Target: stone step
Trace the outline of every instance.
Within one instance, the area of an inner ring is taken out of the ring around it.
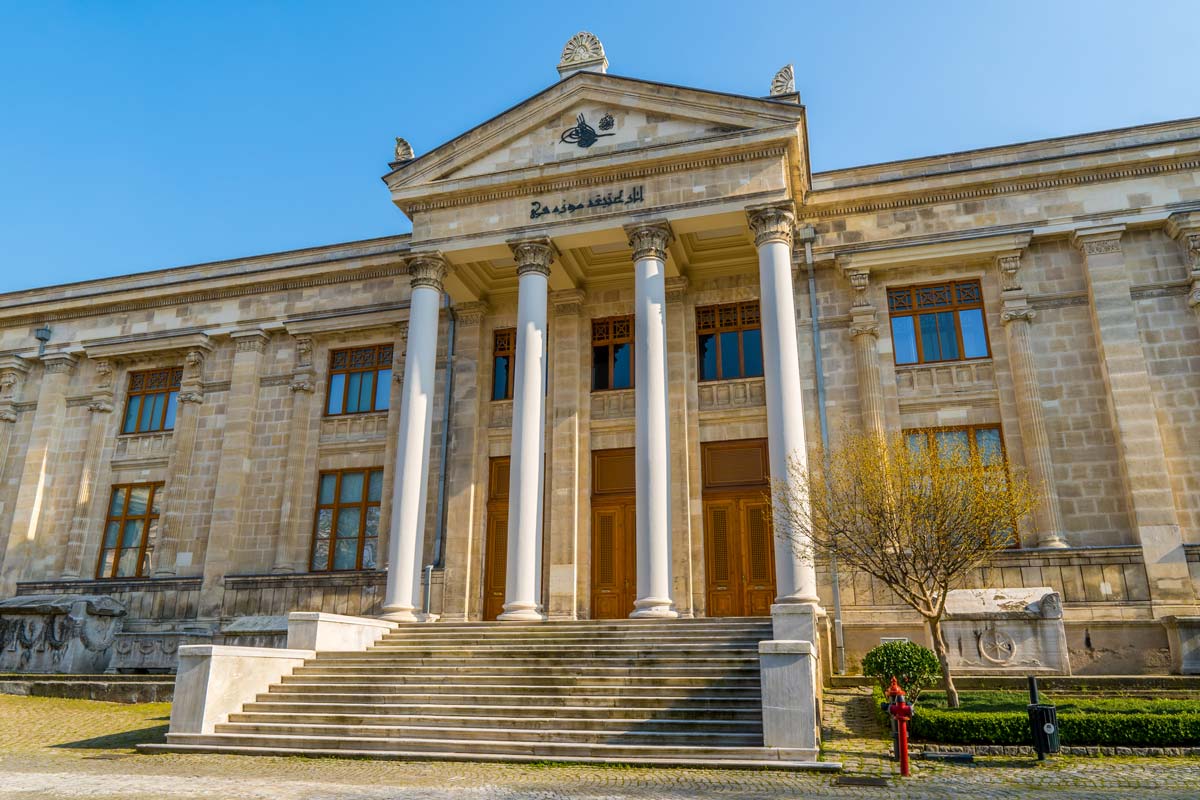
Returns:
[[[468,725],[475,728],[543,729],[552,727],[567,730],[621,731],[661,731],[684,730],[757,734],[761,736],[762,724],[760,718],[732,719],[716,719],[705,716],[682,715],[675,717],[666,717],[657,713],[651,716],[643,714],[615,714],[606,712],[604,716],[557,716],[553,717],[504,715],[379,714],[313,713],[292,710],[287,712],[246,711],[229,715],[229,723],[321,725],[380,727],[428,726],[454,728]]]
[[[694,629],[724,630],[733,628],[770,629],[772,625],[770,617],[707,617],[703,618],[663,620],[658,619],[585,620],[532,622],[439,622],[435,624],[400,624],[391,634],[411,633],[415,634],[448,632],[465,633],[477,633],[491,631],[522,632],[543,631],[579,631],[617,633],[639,630],[664,630],[671,634],[681,634]]]
[[[595,758],[610,762],[639,758],[695,759],[702,761],[751,760],[784,760],[810,758],[815,754],[779,749],[749,746],[716,747],[712,746],[639,745],[537,741],[525,739],[474,739],[470,740],[369,737],[342,738],[309,736],[283,736],[272,734],[225,733],[207,735],[167,734],[167,743],[171,745],[188,745],[268,748],[304,753],[346,754],[350,752],[375,753],[386,752],[433,753],[446,752],[485,754],[489,756],[534,756],[536,760],[573,760],[579,758]]]
[[[430,671],[412,674],[398,673],[390,669],[367,671],[361,668],[337,669],[309,667],[299,667],[291,675],[283,677],[280,683],[360,683],[402,685],[434,685],[438,684],[535,686],[542,685],[661,687],[688,687],[759,688],[758,674],[735,675],[715,674],[697,676],[677,674],[652,676],[640,675],[609,675],[533,672],[523,675],[501,674],[480,670],[475,675],[458,672],[449,675]]]
[[[332,738],[341,741],[367,737],[409,741],[453,740],[458,741],[491,741],[518,738],[523,742],[566,744],[599,744],[641,746],[669,745],[683,747],[705,746],[712,747],[751,747],[763,745],[761,732],[729,732],[699,731],[691,729],[669,731],[647,730],[604,731],[600,730],[583,730],[557,727],[554,720],[546,720],[548,727],[513,729],[459,725],[453,727],[420,725],[386,726],[323,725],[290,723],[276,724],[245,723],[241,722],[217,724],[215,731],[219,734],[247,734],[293,738],[298,737]]]
[[[771,632],[741,631],[699,632],[665,636],[654,633],[636,633],[605,636],[594,633],[518,634],[503,632],[478,636],[445,634],[418,636],[388,634],[377,641],[383,644],[399,644],[408,643],[431,644],[441,642],[460,644],[505,644],[538,643],[555,645],[585,642],[591,642],[656,645],[667,639],[673,642],[742,642],[755,643],[763,639],[763,635]]]
[[[396,749],[359,750],[351,746],[337,749],[298,745],[267,745],[261,740],[242,740],[212,736],[194,738],[198,741],[136,745],[140,753],[208,753],[259,756],[294,756],[360,758],[402,760],[517,763],[538,763],[549,761],[567,763],[679,768],[713,768],[714,760],[692,749],[681,755],[679,749],[663,748],[659,751],[647,752],[644,748],[635,756],[620,756],[601,750],[598,755],[548,755],[543,753],[505,754],[481,752],[470,746],[459,751],[449,749],[416,751],[404,749],[402,744]],[[843,766],[838,762],[814,760],[816,753],[770,748],[748,748],[743,756],[726,755],[720,759],[719,767],[725,769],[839,772]]]
[[[500,696],[592,696],[640,698],[706,696],[717,698],[740,698],[752,703],[760,697],[759,687],[698,686],[676,686],[672,687],[580,684],[543,684],[537,685],[513,684],[445,683],[404,683],[393,680],[375,683],[364,683],[352,681],[318,680],[285,677],[282,683],[273,685],[269,691],[279,690],[290,692],[304,691],[357,693],[366,696],[400,693],[429,695],[442,694],[457,695],[472,694],[491,697]]]
[[[357,699],[370,698],[371,702],[415,705],[441,703],[456,705],[494,706],[510,704],[518,696],[507,694],[457,693],[426,693],[390,692],[386,693],[342,692],[332,691],[325,687],[304,687],[276,687],[256,697],[256,702],[270,702],[266,698],[284,699],[294,702],[351,703]],[[519,695],[523,702],[545,707],[576,705],[595,706],[615,706],[645,708],[660,708],[678,704],[704,708],[754,708],[758,701],[758,695],[734,696],[713,696],[709,694],[658,694],[651,696],[590,695],[570,693],[556,694],[542,694]]]
[[[309,660],[302,667],[297,667],[294,674],[368,674],[385,675],[408,674],[505,676],[537,676],[551,674],[542,666],[514,666],[507,661],[479,663],[474,661],[452,665],[448,664],[429,665],[419,664],[404,665],[399,673],[396,665],[376,660],[348,661]],[[748,661],[744,664],[734,665],[711,666],[704,662],[691,663],[677,667],[646,667],[641,665],[621,666],[593,666],[585,664],[574,666],[559,673],[564,675],[624,678],[724,677],[741,678],[757,678],[760,670],[755,663]]]
[[[757,657],[757,644],[751,645],[717,645],[701,647],[693,645],[660,644],[653,647],[600,644],[576,647],[510,645],[484,646],[472,646],[452,645],[427,647],[414,645],[374,645],[368,652],[372,654],[385,654],[389,656],[471,658],[517,656],[528,658],[587,658],[605,656],[611,657],[624,656],[641,659],[668,656],[683,658],[704,659],[715,653],[728,656],[741,654],[745,657]]]
[[[481,715],[478,705],[440,702],[420,703],[397,703],[367,702],[361,697],[346,701],[318,701],[302,695],[279,695],[265,694],[242,708],[244,713],[343,715],[358,716],[433,716],[490,718],[494,716],[533,718],[540,720],[562,716],[595,720],[692,720],[701,718],[707,721],[720,720],[754,721],[761,725],[761,708],[748,705],[716,708],[680,703],[657,708],[620,705],[558,705],[550,706],[522,703],[488,705],[488,714]]]
[[[555,669],[567,670],[602,667],[639,670],[656,668],[671,669],[707,668],[711,669],[744,668],[757,668],[758,656],[717,656],[705,658],[687,657],[632,656],[556,657],[512,657],[465,660],[461,658],[446,656],[427,657],[394,655],[369,651],[358,655],[346,655],[338,658],[312,659],[306,662],[306,666],[364,664],[389,667],[399,670],[420,666],[445,669],[460,666],[476,668],[507,667],[520,667],[540,670]]]

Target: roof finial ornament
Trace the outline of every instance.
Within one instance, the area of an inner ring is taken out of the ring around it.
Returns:
[[[608,65],[603,46],[598,38],[590,32],[581,31],[570,38],[563,49],[561,58],[557,68],[561,79],[580,71],[606,73]]]
[[[413,160],[415,156],[412,146],[403,138],[395,136],[394,161],[399,162],[403,162]]]
[[[770,97],[777,97],[796,94],[794,71],[794,66],[791,64],[787,64],[780,69],[775,75],[771,83],[770,92]]]

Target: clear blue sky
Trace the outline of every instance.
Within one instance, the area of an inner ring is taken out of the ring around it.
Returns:
[[[599,35],[616,74],[737,93],[765,94],[776,68],[793,61],[807,111],[815,171],[1200,115],[1200,0],[1101,2],[1058,1],[809,3],[750,0],[719,2],[374,2],[44,2],[0,1],[0,291],[405,232],[409,223],[390,203],[382,181],[394,136],[406,136],[420,154],[551,84],[562,44],[580,28]]]

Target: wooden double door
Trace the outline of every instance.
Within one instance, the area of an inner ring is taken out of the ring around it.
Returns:
[[[635,465],[633,449],[593,451],[591,537],[591,618],[596,619],[626,619],[633,612],[637,588],[636,543]]]
[[[706,603],[706,616],[767,616],[776,593],[773,536],[769,498],[769,466],[766,439],[708,443],[702,446]]]
[[[484,575],[483,620],[495,620],[502,613],[506,595],[506,578],[510,461],[509,457],[498,457],[490,459],[488,498],[486,511],[487,531],[485,544]]]

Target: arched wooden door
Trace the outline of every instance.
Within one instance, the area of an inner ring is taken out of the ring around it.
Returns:
[[[489,461],[489,491],[486,511],[487,523],[487,533],[485,545],[483,615],[483,620],[495,620],[502,613],[506,592],[506,576],[510,458],[497,456]]]
[[[591,549],[591,618],[596,619],[623,619],[632,613],[636,596],[636,523],[634,450],[630,449],[597,451],[593,453]]]
[[[767,616],[776,593],[773,538],[768,498],[769,488],[769,467],[766,439],[710,443],[702,446],[706,603],[706,615],[711,616]]]

